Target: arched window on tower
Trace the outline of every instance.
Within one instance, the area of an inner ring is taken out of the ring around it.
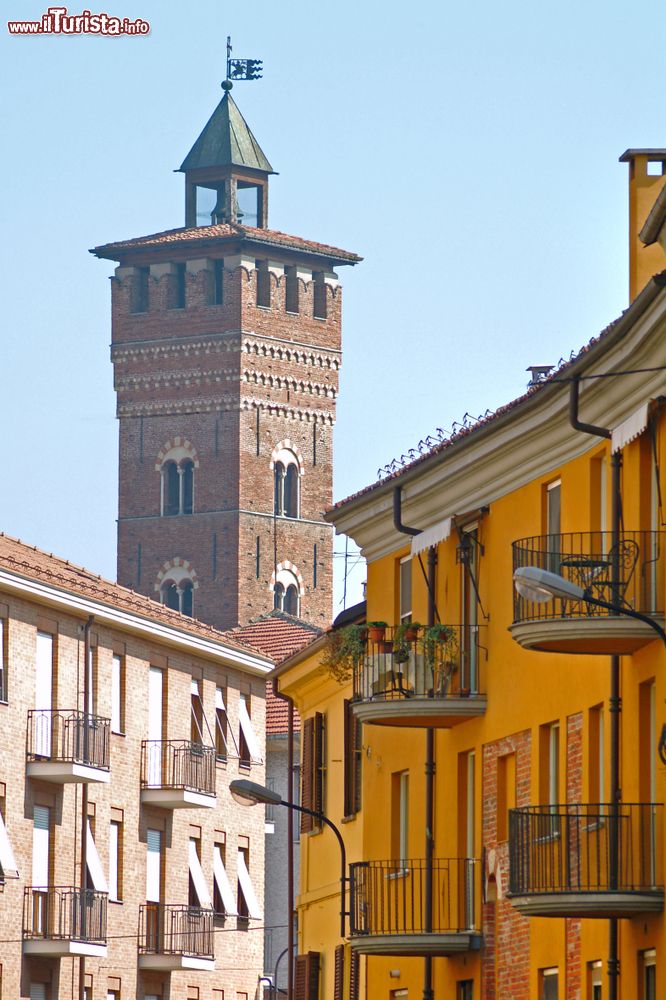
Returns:
[[[274,461],[274,511],[276,515],[295,518],[299,517],[300,485],[300,471],[298,459],[294,453],[286,449],[280,449],[279,458]]]
[[[290,570],[282,568],[278,568],[277,578],[273,588],[274,602],[274,609],[284,612],[298,618],[300,611],[300,591],[299,582],[294,572]]]
[[[180,590],[180,609],[183,614],[191,617],[193,614],[193,585],[191,581],[183,581]]]
[[[180,611],[180,598],[177,585],[172,581],[165,581],[162,586],[161,593],[161,599],[162,603],[173,610]]]
[[[168,457],[161,465],[162,516],[172,516],[193,513],[194,474],[194,461],[190,458],[183,458],[178,461]]]
[[[168,579],[162,583],[160,590],[161,603],[174,610],[179,611],[183,614],[192,617],[193,615],[193,585],[191,580],[181,580],[178,584],[172,580]]]

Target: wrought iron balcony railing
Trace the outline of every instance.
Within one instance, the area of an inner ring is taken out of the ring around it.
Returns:
[[[651,803],[621,804],[577,804],[532,806],[510,810],[509,839],[510,862],[509,893],[514,896],[590,893],[663,893],[662,846],[663,805]]]
[[[427,631],[422,628],[412,634],[403,627],[387,628],[383,639],[375,640],[368,636],[365,656],[356,663],[353,670],[354,700],[359,701],[390,700],[400,698],[420,698],[441,699],[466,697],[481,693],[481,646],[479,642],[479,626],[447,625],[441,639],[430,638]]]
[[[433,934],[437,935],[467,933],[478,929],[479,899],[479,862],[474,859],[435,859],[432,864],[432,903],[431,914],[427,914],[427,869],[425,860],[385,861],[356,862],[350,866],[350,924],[351,936],[372,935],[395,936]]]
[[[25,887],[24,892],[23,915],[23,937],[27,940],[77,941],[100,945],[106,944],[107,924],[107,894],[75,887]]]
[[[611,532],[599,531],[536,536],[513,542],[513,569],[530,566],[553,572],[590,591],[592,596],[605,601],[623,605],[648,615],[663,614],[664,608],[663,582],[666,532],[623,531],[615,541]],[[566,618],[617,617],[613,612],[582,601],[555,599],[543,604],[536,603],[518,594],[514,588],[514,623]]]
[[[213,796],[215,795],[216,753],[215,747],[207,746],[188,740],[177,740],[155,741],[146,740],[142,742],[141,759],[141,788],[158,788],[185,789]]]
[[[45,761],[80,764],[108,771],[110,764],[110,720],[76,710],[55,709],[51,710],[28,710],[27,733],[27,762]]]
[[[197,908],[184,905],[176,905],[156,903],[148,903],[140,906],[138,947],[140,955],[159,955],[188,956],[198,958],[214,959],[214,943],[213,910]]]

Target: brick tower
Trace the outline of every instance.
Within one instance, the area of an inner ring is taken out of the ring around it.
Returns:
[[[233,100],[229,88],[180,168],[185,178],[185,227],[94,248],[94,255],[119,262],[112,280],[112,354],[120,429],[118,547],[118,581],[218,627],[228,628],[278,608],[320,625],[330,622],[332,606],[332,531],[321,515],[332,500],[332,437],[341,353],[341,291],[334,267],[360,261],[356,254],[268,229],[268,182],[273,170]]]

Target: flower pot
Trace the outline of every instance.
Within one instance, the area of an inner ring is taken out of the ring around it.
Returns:
[[[384,654],[393,652],[393,642],[390,640],[383,640],[379,640],[377,644],[379,652]]]
[[[377,643],[381,642],[384,638],[386,631],[386,626],[380,626],[372,625],[367,628],[369,642]]]
[[[413,627],[407,627],[404,634],[405,640],[409,642],[413,642],[417,640],[419,631],[418,626]]]

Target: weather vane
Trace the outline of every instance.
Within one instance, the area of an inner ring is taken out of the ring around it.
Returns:
[[[262,78],[262,74],[263,64],[262,60],[252,59],[242,59],[232,58],[231,36],[227,36],[227,64],[226,79],[222,84],[222,88],[227,91],[231,90],[234,81],[252,80]]]

